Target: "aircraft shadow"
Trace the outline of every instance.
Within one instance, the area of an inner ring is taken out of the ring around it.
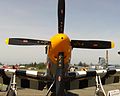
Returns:
[[[69,92],[64,96],[78,96],[80,95],[70,92]]]
[[[66,92],[68,93],[64,95],[66,96],[79,96],[79,95],[71,92]],[[49,96],[55,96],[55,94],[53,93]]]

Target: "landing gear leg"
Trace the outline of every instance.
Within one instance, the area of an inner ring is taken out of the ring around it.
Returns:
[[[105,90],[104,89],[102,85],[100,76],[96,76],[96,85],[95,96],[106,96]]]
[[[55,81],[53,81],[53,82],[49,88],[46,95],[44,96],[48,96],[48,95],[50,91],[54,85]]]
[[[16,83],[16,75],[14,73],[11,77],[10,84],[9,84],[6,96],[17,96],[17,92]]]

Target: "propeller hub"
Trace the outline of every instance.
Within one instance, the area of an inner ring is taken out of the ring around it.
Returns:
[[[48,54],[50,58],[53,62],[54,63],[56,64],[57,63],[56,59],[57,60],[58,53],[60,52],[64,52],[65,59],[65,63],[68,63],[68,59],[70,58],[71,54],[71,49],[72,51],[70,40],[67,35],[63,34],[57,34],[53,36],[50,41],[51,41],[51,43],[49,47],[49,51]]]

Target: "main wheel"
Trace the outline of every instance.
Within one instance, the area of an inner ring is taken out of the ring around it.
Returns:
[[[17,96],[15,93],[15,91],[11,90],[7,93],[7,96]]]

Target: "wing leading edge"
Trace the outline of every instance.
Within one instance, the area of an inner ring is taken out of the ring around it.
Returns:
[[[38,71],[28,70],[23,70],[9,69],[0,69],[0,77],[1,75],[0,79],[0,83],[4,84],[9,85],[11,78],[11,77],[14,73],[16,76],[16,80],[17,86],[24,88],[29,88],[34,89],[43,90],[45,85],[46,85],[45,81],[51,81],[52,79],[53,78],[49,78],[49,77],[44,74],[46,73],[42,73]]]
[[[108,70],[101,70],[87,71],[81,71],[69,72],[67,75],[67,79],[69,78],[69,83],[67,80],[66,84],[66,89],[70,90],[75,89],[80,89],[88,87],[95,86],[96,84],[96,80],[95,82],[96,76],[100,76],[101,77],[102,85],[114,83],[118,83],[119,82],[120,70],[120,69],[113,69],[115,70],[111,69],[106,69]]]

